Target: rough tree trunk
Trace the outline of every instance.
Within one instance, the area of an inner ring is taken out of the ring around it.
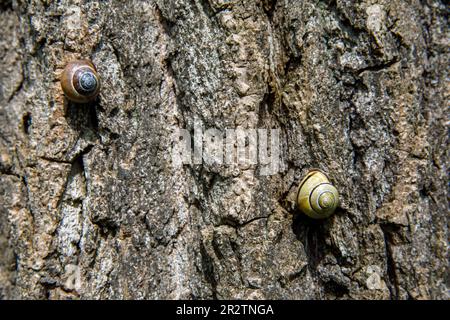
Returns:
[[[419,0],[314,1],[310,0],[222,0],[74,1],[29,0],[0,2],[0,298],[120,298],[155,298],[384,299],[446,299],[447,243],[447,127],[448,7],[439,1]],[[172,134],[178,127],[193,131],[195,118],[206,128],[280,128],[282,170],[272,176],[259,175],[258,166],[171,165]],[[314,222],[300,214],[290,199],[303,175],[312,167],[326,170],[341,194],[341,206],[330,219]],[[78,58],[91,58],[103,79],[100,97],[94,104],[81,105],[67,102],[62,93],[58,78],[67,61]]]

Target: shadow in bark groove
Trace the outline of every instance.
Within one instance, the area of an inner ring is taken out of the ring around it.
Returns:
[[[380,226],[384,236],[386,254],[386,258],[387,270],[386,270],[388,277],[388,283],[387,283],[390,294],[392,300],[399,300],[399,282],[397,274],[396,264],[394,258],[393,250],[392,246],[394,242],[393,238],[393,234],[399,231],[400,227],[394,224],[382,223]]]
[[[204,275],[207,281],[211,286],[212,295],[213,299],[217,299],[217,281],[215,277],[214,263],[212,258],[211,258],[207,252],[205,247],[204,244],[200,244],[200,250],[202,267],[203,269]]]
[[[6,0],[1,3],[0,4],[0,11],[14,10],[13,9],[13,5],[12,0]]]
[[[322,220],[314,220],[308,217],[302,213],[299,213],[294,216],[292,224],[292,229],[298,240],[302,242],[303,246],[304,246],[308,261],[308,266],[311,270],[314,273],[318,265],[325,255],[326,251],[325,234],[325,228]]]
[[[79,104],[68,102],[66,105],[65,116],[66,114],[67,123],[75,130],[79,131],[89,129],[97,133],[98,129],[98,122],[97,109],[99,106],[95,103],[83,104]]]
[[[28,135],[29,133],[30,135],[30,128],[32,124],[32,117],[30,112],[27,112],[22,118],[22,125],[24,133]]]
[[[328,294],[330,294],[337,298],[340,298],[344,296],[349,293],[349,289],[343,285],[338,283],[334,281],[328,281],[323,284],[324,286],[325,292]]]

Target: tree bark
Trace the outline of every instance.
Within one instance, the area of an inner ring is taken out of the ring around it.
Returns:
[[[206,0],[89,1],[13,0],[0,3],[0,211],[0,299],[110,299],[447,299],[447,229],[448,221],[447,182],[448,20],[448,7],[443,2],[428,0],[319,1],[277,0],[246,1]],[[196,120],[206,129],[280,129],[281,169],[273,175],[261,175],[259,165],[186,164],[176,168],[172,163],[173,133],[182,128],[194,133]],[[329,219],[313,221],[298,211],[293,199],[302,178],[313,167],[327,172],[341,195],[341,205]],[[96,65],[102,81],[100,97],[92,104],[76,104],[66,100],[58,79],[68,61],[88,57]]]

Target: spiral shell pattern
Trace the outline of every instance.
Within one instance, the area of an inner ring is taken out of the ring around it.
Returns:
[[[300,184],[297,198],[297,202],[300,210],[310,217],[316,219],[321,219],[329,217],[339,205],[339,194],[336,188],[330,182],[326,174],[318,170],[314,170],[309,172]]]
[[[94,100],[98,94],[100,89],[100,80],[95,67],[91,61],[87,60],[77,60],[68,63],[61,76],[61,86],[65,95],[66,95],[69,100],[80,103],[86,103]]]

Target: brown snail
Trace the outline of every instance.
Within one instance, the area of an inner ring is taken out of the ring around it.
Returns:
[[[64,93],[69,100],[79,103],[86,103],[95,100],[100,90],[100,80],[96,69],[93,63],[89,60],[77,60],[69,62],[65,68],[61,76],[61,86]]]
[[[300,210],[308,216],[315,219],[321,219],[329,217],[339,205],[339,194],[336,188],[331,183],[327,175],[319,170],[311,170],[305,177],[300,184],[297,197],[297,203]]]

